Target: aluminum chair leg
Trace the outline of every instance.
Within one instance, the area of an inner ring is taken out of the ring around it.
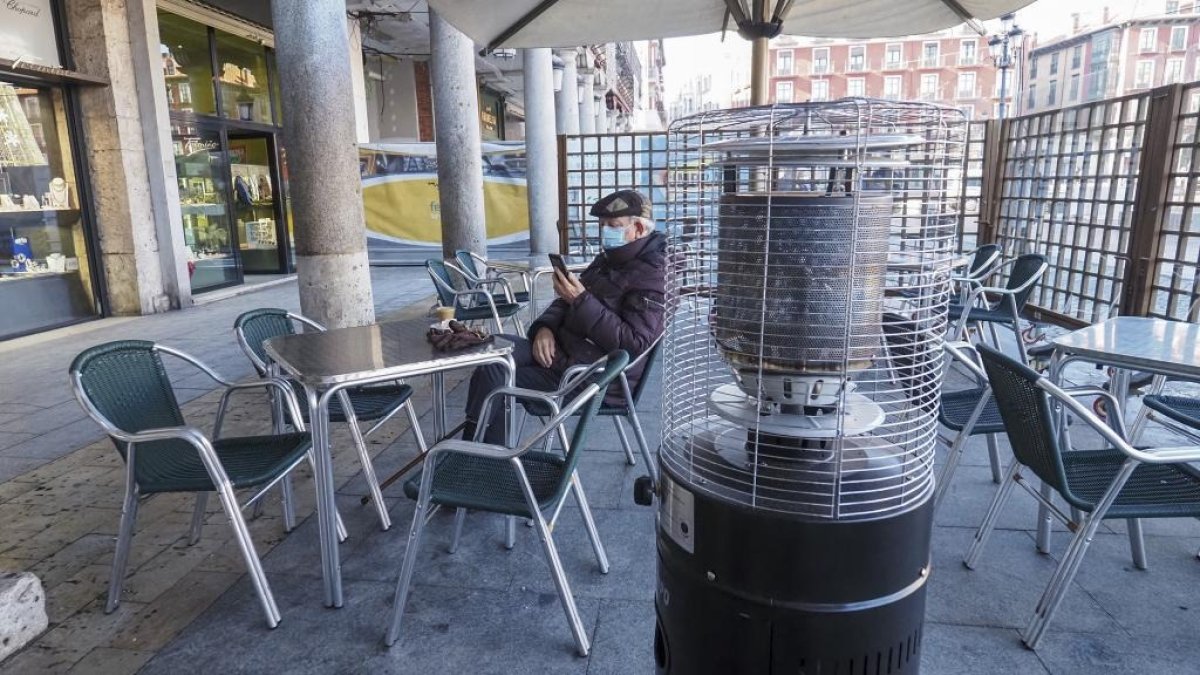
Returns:
[[[119,606],[125,572],[132,541],[138,507],[138,491],[136,485],[132,480],[132,470],[126,472],[129,477],[127,483],[122,508],[122,512],[110,578],[105,613],[111,613]]]
[[[348,533],[339,512],[335,510],[335,524],[339,543],[346,541],[348,538]],[[316,469],[315,458],[311,449],[306,455],[311,470],[315,477]]]
[[[290,533],[295,527],[294,488],[290,471],[280,482],[282,509],[285,533]]]
[[[618,415],[613,415],[611,417],[616,428],[621,445],[626,457],[626,461],[628,465],[632,466],[636,465],[636,460],[631,447],[626,433]]]
[[[452,537],[450,545],[448,549],[448,553],[453,554],[457,552],[461,539],[461,537],[467,513],[467,509],[461,507],[456,509]]]
[[[934,499],[934,509],[935,515],[948,492],[950,483],[960,461],[966,445],[970,438],[966,432],[960,432],[947,452],[946,462],[937,478]]]
[[[191,546],[199,542],[201,535],[208,497],[208,492],[198,492],[196,495],[191,523],[189,530],[189,536],[188,545]]]
[[[365,480],[379,516],[382,530],[387,531],[391,525],[390,517],[379,484],[370,455],[365,443],[365,439],[353,411],[349,394],[344,390],[337,393],[356,448]]]
[[[529,511],[533,515],[539,539],[543,547],[564,611],[567,616],[577,649],[578,654],[584,658],[589,654],[590,643],[551,535],[551,531],[540,510],[537,501],[519,458],[513,458],[511,461],[524,495]]]
[[[397,582],[391,622],[385,635],[385,644],[389,647],[395,643],[398,637],[414,570],[421,536],[425,523],[425,514],[429,507],[432,479],[431,475],[423,475],[421,488],[414,513],[401,570]],[[422,469],[428,474],[434,468],[427,463]]]
[[[1037,522],[1036,548],[1039,553],[1045,554],[1049,554],[1052,520],[1052,516],[1048,507],[1044,504],[1039,503]],[[1052,501],[1053,497],[1053,490],[1049,485],[1042,483],[1040,490],[1041,495],[1048,501]]]
[[[986,434],[989,461],[993,483],[1000,484],[1003,478],[1002,468],[997,438],[996,434]]]
[[[658,482],[657,466],[646,439],[639,417],[635,408],[631,405],[629,408],[628,418],[634,431],[634,435],[646,465],[647,471],[656,486]]]
[[[601,574],[607,574],[610,567],[606,552],[598,532],[577,471],[572,474],[572,489],[593,549]]]
[[[963,561],[964,566],[970,569],[975,569],[991,534],[1013,489],[1017,485],[1016,478],[1020,470],[1020,465],[1015,458],[1011,464],[1006,476],[995,496],[979,527]]]
[[[275,628],[279,624],[281,617],[247,527],[239,505],[234,497],[232,485],[217,485],[217,491],[227,515],[246,564],[250,577],[270,628]]]
[[[252,508],[251,519],[257,519],[262,516],[265,511],[265,504],[264,500],[260,499],[255,501]]]
[[[1140,570],[1147,570],[1147,561],[1142,524],[1140,519],[1127,519],[1126,521],[1130,542],[1132,558],[1135,567]]]
[[[504,517],[505,537],[505,541],[504,546],[506,550],[511,550],[515,547],[516,535],[516,517],[509,515]]]

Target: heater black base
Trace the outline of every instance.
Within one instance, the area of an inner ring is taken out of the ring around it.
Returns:
[[[662,481],[673,481],[660,492],[664,513],[674,504],[687,503],[689,513],[660,516],[655,645],[656,672],[660,675],[746,674],[831,675],[910,675],[919,671],[933,502],[927,501],[914,509],[879,520],[847,522],[800,520],[731,504],[682,487],[664,472]],[[669,536],[663,529],[683,521],[690,532],[687,538]]]

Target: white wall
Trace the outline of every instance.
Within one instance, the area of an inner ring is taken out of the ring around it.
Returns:
[[[408,59],[398,59],[369,55],[365,57],[367,114],[370,140],[375,141],[386,139],[418,139],[419,133],[413,62]],[[383,76],[381,81],[376,74]]]

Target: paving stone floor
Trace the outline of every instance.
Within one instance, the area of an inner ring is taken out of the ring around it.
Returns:
[[[119,510],[122,473],[109,443],[82,436],[66,454],[0,483],[0,566],[37,572],[47,589],[51,627],[38,641],[0,666],[3,673],[82,672],[92,673],[273,672],[304,673],[651,673],[655,550],[653,511],[632,503],[632,484],[643,468],[626,466],[613,427],[602,423],[594,431],[580,469],[611,563],[609,575],[599,574],[576,511],[566,510],[554,535],[593,646],[590,658],[578,658],[532,530],[519,526],[516,549],[504,551],[501,519],[472,514],[457,554],[446,553],[453,516],[439,512],[427,527],[400,642],[388,651],[381,643],[413,508],[397,484],[386,491],[394,528],[381,532],[374,511],[358,502],[366,491],[345,432],[335,428],[337,498],[351,538],[341,546],[346,605],[337,610],[323,608],[311,480],[299,476],[296,491],[302,524],[285,536],[275,500],[250,527],[284,620],[276,630],[268,630],[216,500],[211,500],[204,537],[195,547],[185,545],[191,501],[168,496],[152,497],[142,507],[121,608],[107,616],[102,609]],[[966,571],[960,560],[994,491],[982,442],[972,443],[936,521],[923,658],[924,673],[1200,673],[1200,560],[1200,523],[1189,519],[1146,524],[1149,571],[1133,569],[1122,522],[1103,527],[1048,635],[1036,653],[1022,648],[1018,636],[1068,539],[1058,527],[1051,556],[1038,555],[1033,547],[1034,502],[1015,494],[978,570]],[[403,464],[416,451],[405,422],[397,419],[370,440],[381,475]],[[219,345],[228,335],[195,326],[175,333],[230,359],[229,373],[240,355]],[[249,399],[229,422],[248,431],[266,424],[263,402]],[[189,419],[210,420],[216,405],[215,395],[199,390],[186,407]],[[642,416],[651,439],[656,435],[661,418],[658,387],[646,394]],[[461,377],[450,380],[452,406],[461,405],[465,387]],[[416,400],[428,428],[429,393],[421,383]],[[158,327],[135,320],[129,334],[149,334]],[[18,360],[49,357],[22,349]],[[237,299],[225,302],[254,306],[268,303]],[[230,326],[236,307],[218,322]]]

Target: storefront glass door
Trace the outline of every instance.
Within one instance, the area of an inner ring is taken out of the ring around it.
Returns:
[[[281,244],[285,241],[286,232],[281,229],[280,206],[281,200],[272,134],[236,132],[229,130],[229,151],[235,221],[243,270],[247,273],[278,273],[286,271],[286,261]]]
[[[193,292],[201,291],[241,282],[241,272],[235,252],[238,244],[229,205],[229,158],[223,147],[219,131],[175,122],[173,126],[173,144],[182,214],[185,244],[187,248],[189,274]]]

